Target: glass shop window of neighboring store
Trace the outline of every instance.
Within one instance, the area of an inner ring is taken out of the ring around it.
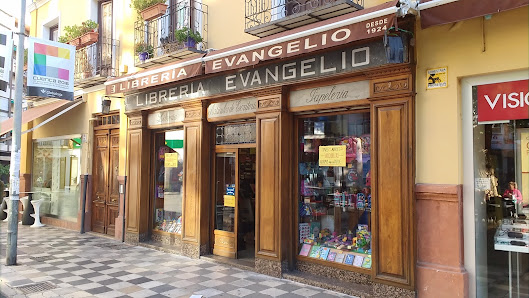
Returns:
[[[309,259],[317,259],[332,263],[371,269],[371,207],[372,201],[370,171],[371,167],[370,152],[371,137],[370,132],[370,112],[359,112],[357,113],[313,117],[299,119],[299,144],[298,167],[299,181],[298,216],[299,220],[298,229],[298,254]]]
[[[172,233],[181,234],[182,220],[183,175],[184,149],[184,129],[166,131],[155,134],[155,151],[156,157],[155,162],[154,183],[155,187],[154,192],[154,230]]]
[[[510,83],[475,86],[473,92],[474,114],[473,145],[475,189],[474,194],[476,221],[476,259],[477,297],[529,297],[529,219],[529,151],[529,103],[526,95],[524,107],[508,99],[504,106],[501,88],[509,87]],[[527,92],[527,81],[525,81],[525,89]],[[517,93],[512,99],[519,98]],[[515,115],[518,109],[521,115]],[[499,100],[495,106],[495,99]]]
[[[40,199],[44,200],[41,206],[40,211],[43,216],[51,217],[69,221],[77,221],[77,215],[79,206],[80,188],[81,136],[77,138],[69,138],[54,140],[38,141],[34,141],[33,146],[33,159],[32,182],[33,200]]]

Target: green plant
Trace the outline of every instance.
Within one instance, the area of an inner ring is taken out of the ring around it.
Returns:
[[[132,0],[130,6],[130,7],[135,9],[136,10],[138,14],[143,10],[151,6],[158,4],[162,4],[166,2],[165,0]]]
[[[135,51],[136,55],[146,52],[149,54],[149,57],[152,57],[154,52],[154,50],[153,46],[144,42],[140,42],[135,44]]]
[[[195,32],[186,27],[181,28],[175,31],[175,39],[179,42],[185,42],[190,38],[194,40],[196,42],[202,42],[203,40],[201,36],[198,32]]]
[[[59,42],[66,43],[87,33],[97,31],[98,27],[97,23],[91,20],[89,20],[82,22],[81,25],[65,26],[64,28],[64,32],[65,32],[64,36],[59,37]]]

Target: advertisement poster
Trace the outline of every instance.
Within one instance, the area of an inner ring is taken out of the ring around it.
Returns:
[[[8,31],[0,31],[0,97],[10,98],[8,84],[9,86],[9,78],[11,73],[12,61],[13,46],[12,37],[12,33]]]
[[[73,100],[74,88],[75,47],[71,45],[29,37],[27,83],[28,88],[27,95],[32,96]]]

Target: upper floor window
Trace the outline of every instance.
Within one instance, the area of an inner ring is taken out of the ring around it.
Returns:
[[[59,34],[59,30],[58,25],[53,25],[55,26],[50,27],[49,32],[49,40],[54,41],[58,41]]]

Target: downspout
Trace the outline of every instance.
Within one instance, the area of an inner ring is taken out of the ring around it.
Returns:
[[[125,238],[126,218],[126,198],[127,190],[126,192],[127,184],[127,180],[128,176],[127,175],[128,155],[128,115],[127,117],[125,133],[126,134],[125,143],[126,152],[125,157],[125,171],[123,187],[123,207],[122,212],[123,210],[122,231],[122,237],[121,241],[125,243]]]

